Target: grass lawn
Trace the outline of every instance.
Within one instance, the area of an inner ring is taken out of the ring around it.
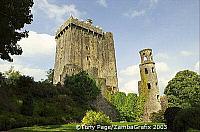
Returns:
[[[73,132],[77,131],[76,128],[76,126],[80,126],[80,124],[72,123],[73,124],[58,125],[54,125],[40,126],[26,127],[14,129],[9,131],[10,132],[23,132],[40,131],[60,131]],[[112,129],[116,129],[113,131],[131,131],[129,130],[125,130],[125,127],[130,126],[134,126],[136,127],[134,131],[137,132],[137,131],[152,132],[156,131],[157,132],[168,132],[165,130],[140,130],[142,129],[138,127],[140,126],[144,126],[145,124],[145,123],[141,122],[113,122],[112,125],[113,125]],[[146,122],[146,126],[151,126],[152,129],[154,124],[154,126],[157,125],[162,126],[166,124],[162,123],[147,123]],[[98,131],[102,131],[109,130],[106,126],[101,126],[100,128],[100,125]],[[83,130],[78,130],[81,131],[85,131]],[[94,131],[95,130],[91,130],[89,131]],[[131,127],[128,128],[131,129]],[[90,130],[86,130],[88,131]]]

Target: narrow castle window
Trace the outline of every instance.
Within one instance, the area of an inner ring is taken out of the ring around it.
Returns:
[[[86,50],[88,50],[88,46],[86,46]]]
[[[159,95],[157,95],[157,101],[159,99]]]
[[[158,85],[157,81],[156,83],[156,87]]]
[[[147,84],[148,89],[151,89],[151,85],[152,84],[148,83]]]
[[[87,56],[87,62],[89,60],[89,56]]]
[[[148,71],[146,67],[145,70],[145,74],[148,74]]]
[[[154,73],[154,68],[152,66],[152,73]]]

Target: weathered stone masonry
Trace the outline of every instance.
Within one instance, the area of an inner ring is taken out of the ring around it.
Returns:
[[[150,121],[150,114],[154,112],[157,112],[162,109],[161,108],[159,93],[158,81],[155,66],[155,64],[153,60],[152,49],[145,49],[140,51],[141,60],[141,64],[140,65],[139,64],[140,70],[141,81],[138,82],[138,86],[139,96],[141,96],[145,98],[144,110],[143,119],[145,121]]]
[[[71,16],[58,30],[55,37],[57,45],[56,46],[56,53],[54,69],[54,74],[53,83],[56,84],[59,82],[63,83],[63,80],[66,74],[70,75],[75,74],[82,70],[85,70],[97,80],[97,82],[105,82],[106,88],[113,92],[118,91],[118,84],[116,64],[114,44],[113,36],[111,32],[103,32],[101,28],[92,25],[92,20],[88,19],[87,21],[81,21]]]

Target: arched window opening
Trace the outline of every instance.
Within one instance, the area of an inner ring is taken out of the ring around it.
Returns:
[[[144,57],[144,61],[147,61],[148,60],[146,56]]]

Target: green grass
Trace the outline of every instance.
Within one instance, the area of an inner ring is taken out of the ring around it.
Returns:
[[[9,130],[9,132],[35,132],[35,131],[39,132],[50,131],[48,132],[55,131],[60,131],[71,132],[75,132],[77,131],[76,128],[77,125],[81,125],[78,123],[70,123],[72,124],[58,125],[54,125],[40,126],[26,127],[20,128]],[[131,126],[135,125],[138,126],[142,126],[146,124],[147,125],[151,126],[156,125],[161,126],[166,124],[162,123],[152,123],[136,122],[113,122],[112,125],[123,126],[128,126],[126,125]],[[113,130],[115,131],[122,132],[120,131],[127,132],[125,131],[129,132],[132,131],[136,132],[140,131],[138,132],[167,132],[167,130],[161,130],[163,129],[157,130],[124,130],[120,129],[122,130]],[[187,132],[200,132],[199,130],[195,130],[191,129]],[[92,130],[88,131],[87,129],[87,132],[96,132]],[[103,130],[98,130],[98,132],[103,132]],[[84,130],[78,130],[82,132]]]
[[[39,131],[72,131],[76,129],[76,125],[77,125],[79,124],[71,123],[73,124],[58,125],[54,125],[40,126],[26,127],[14,129],[9,131],[10,132],[24,132]]]
[[[24,132],[41,131],[60,131],[73,132],[77,131],[76,128],[77,125],[81,125],[77,123],[71,123],[73,124],[58,125],[54,125],[40,126],[26,127],[14,129],[9,131],[10,132]],[[151,123],[135,122],[113,122],[112,125],[117,126],[125,126],[129,125],[127,126],[140,125],[145,125],[143,124],[150,125],[162,125],[165,123]],[[114,130],[117,131],[122,131],[126,132],[124,131],[127,131],[121,128],[120,130]],[[152,131],[146,130],[144,131],[147,132],[153,132],[156,130],[150,130]],[[162,130],[160,131],[155,131],[158,132],[166,132],[166,130]],[[78,131],[82,131],[84,130],[80,130]],[[141,130],[139,131],[143,131],[145,130]],[[134,130],[137,131],[139,130]],[[93,131],[92,129],[91,131]],[[99,129],[98,131],[100,131]]]

